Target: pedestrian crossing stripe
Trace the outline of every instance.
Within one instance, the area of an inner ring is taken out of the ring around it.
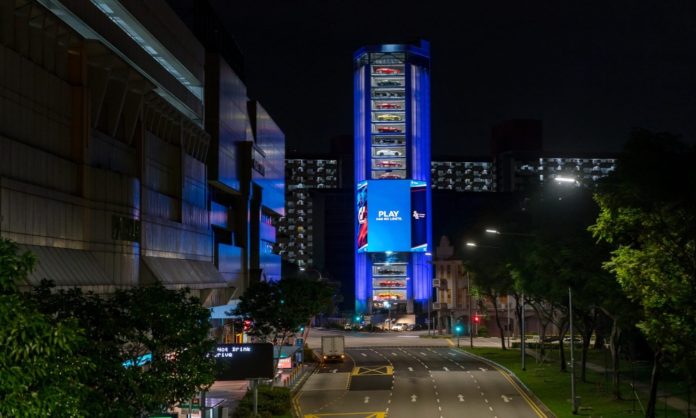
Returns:
[[[358,367],[354,367],[351,373],[351,376],[387,376],[393,374],[393,366],[385,365],[383,366],[374,366],[368,367],[362,366]]]
[[[316,414],[308,414],[304,415],[304,418],[313,418],[328,417],[351,416],[358,416],[361,418],[386,418],[386,412],[355,412],[353,413],[338,413]]]

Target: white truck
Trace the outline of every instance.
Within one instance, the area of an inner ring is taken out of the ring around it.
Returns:
[[[338,361],[343,362],[345,358],[345,347],[344,336],[321,336],[322,361],[325,362]]]

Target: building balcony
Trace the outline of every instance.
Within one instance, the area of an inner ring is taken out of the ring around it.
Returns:
[[[447,310],[448,308],[448,304],[443,302],[437,302],[433,303],[433,309],[436,310]]]

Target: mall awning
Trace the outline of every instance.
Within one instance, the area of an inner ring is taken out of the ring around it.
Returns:
[[[142,259],[145,265],[154,278],[167,288],[172,289],[178,289],[187,287],[191,289],[203,289],[224,288],[228,286],[223,277],[213,264],[212,262],[183,259],[143,256]],[[142,282],[146,284],[154,280],[145,274],[142,277]]]
[[[27,284],[33,286],[39,285],[42,279],[52,280],[55,284],[57,289],[80,287],[84,291],[92,291],[96,293],[109,293],[124,286],[115,285],[99,264],[95,256],[90,251],[55,247],[28,245],[19,245],[23,249],[29,251],[36,256],[37,262],[33,271],[28,275]]]

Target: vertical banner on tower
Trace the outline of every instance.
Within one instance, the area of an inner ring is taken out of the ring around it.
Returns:
[[[358,184],[356,205],[357,209],[357,220],[358,224],[357,241],[357,245],[358,251],[364,251],[367,249],[368,241],[367,207],[367,182],[363,182]]]
[[[427,187],[425,182],[417,181],[411,181],[411,188],[411,251],[427,251]]]

